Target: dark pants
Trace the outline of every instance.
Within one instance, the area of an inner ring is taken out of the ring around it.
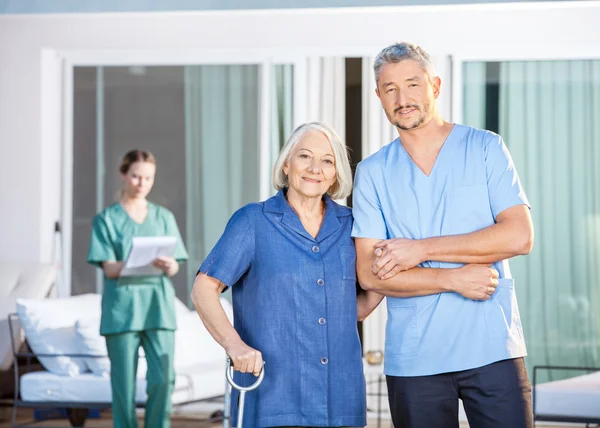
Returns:
[[[531,400],[531,388],[522,357],[498,362],[474,369],[428,376],[406,377],[387,376],[389,400],[394,428],[458,428],[458,398],[462,399],[470,428],[533,428],[533,418]]]

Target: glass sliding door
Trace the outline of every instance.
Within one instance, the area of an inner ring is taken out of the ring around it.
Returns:
[[[242,64],[237,65],[142,66],[122,67],[74,67],[73,120],[73,214],[71,275],[73,295],[95,291],[101,282],[95,269],[85,264],[91,220],[96,212],[117,200],[120,187],[119,162],[124,153],[135,148],[150,150],[157,157],[157,173],[155,186],[148,199],[173,211],[190,255],[189,263],[174,279],[177,296],[186,303],[197,268],[222,232],[230,215],[244,204],[265,198],[260,189],[260,179],[270,171],[261,171],[260,157],[264,156],[274,160],[284,139],[291,130],[293,65]],[[261,82],[262,67],[269,66],[271,83],[267,89]],[[260,130],[265,128],[273,130],[268,136]],[[264,106],[264,99],[271,100],[268,105]]]
[[[530,373],[533,366],[542,364],[600,366],[600,288],[598,281],[600,270],[600,124],[598,117],[600,110],[600,60],[465,62],[462,66],[462,115],[464,123],[499,133],[504,139],[511,153],[532,206],[532,213],[535,229],[535,245],[530,255],[511,260],[511,271],[516,280],[518,298],[529,356],[526,360]],[[554,378],[568,373],[553,373]]]

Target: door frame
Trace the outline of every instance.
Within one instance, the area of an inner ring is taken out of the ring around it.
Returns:
[[[60,221],[62,229],[62,249],[59,254],[62,261],[60,271],[61,277],[58,283],[58,296],[71,296],[73,193],[73,106],[74,68],[83,66],[92,67],[119,66],[174,66],[197,65],[259,65],[259,93],[260,114],[259,137],[259,195],[261,200],[268,198],[270,194],[271,166],[268,154],[270,149],[271,89],[272,66],[282,64],[293,65],[293,122],[295,126],[305,121],[307,108],[307,69],[305,56],[273,53],[273,51],[225,50],[186,50],[159,49],[155,50],[77,50],[51,51],[51,60],[42,61],[42,76],[55,76],[59,66],[58,77],[49,82],[43,81],[43,88],[60,88],[54,96],[42,98],[48,101],[43,103],[42,117],[50,117],[54,111],[54,123],[60,122],[51,132],[42,133],[43,148],[47,140],[54,138],[52,146],[57,148],[60,155]],[[96,290],[101,292],[102,272],[97,271]],[[58,111],[60,117],[55,116]]]

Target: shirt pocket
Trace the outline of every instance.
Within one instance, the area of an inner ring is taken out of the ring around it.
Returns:
[[[442,231],[444,235],[451,234],[461,234],[470,233],[484,228],[494,223],[494,219],[491,210],[488,193],[487,185],[481,185],[477,184],[457,187],[449,190],[446,197],[446,203]]]
[[[356,251],[354,246],[342,246],[340,250],[340,254],[342,270],[342,276],[344,280],[351,280],[356,281],[357,277],[356,270]]]
[[[389,298],[387,299],[388,317],[386,328],[385,355],[413,355],[418,353],[419,339],[417,320],[417,306],[413,304],[408,304]]]
[[[485,302],[484,313],[487,325],[489,336],[493,338],[508,337],[513,325],[513,320],[518,321],[518,311],[516,307],[516,300],[514,296],[514,283],[513,279],[500,278],[495,291],[487,302]]]

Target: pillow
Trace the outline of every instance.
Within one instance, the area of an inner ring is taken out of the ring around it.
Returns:
[[[35,354],[76,354],[80,353],[75,332],[75,323],[80,319],[100,318],[100,308],[101,296],[97,294],[85,294],[66,298],[40,299],[17,299],[17,313],[29,345]],[[66,356],[59,357],[43,357],[39,358],[42,365],[49,371],[57,375],[76,376],[86,371],[87,368],[82,358],[74,358]]]
[[[176,371],[180,368],[192,366],[196,364],[208,363],[217,361],[224,362],[226,357],[225,351],[212,337],[203,324],[198,315],[195,311],[187,311],[187,313],[177,313],[177,320],[178,328],[175,334],[175,361],[174,363]],[[221,297],[220,301],[230,321],[232,320],[232,311],[231,304],[226,300]]]
[[[102,358],[91,358],[93,357],[84,358],[84,363],[90,371],[96,375],[107,377],[110,373],[110,361],[107,356],[107,350],[105,340],[99,333],[100,327],[100,319],[86,319],[84,320],[78,320],[75,325],[77,344],[79,353],[89,355],[102,355]]]
[[[100,319],[87,319],[77,321],[75,327],[79,353],[90,355],[100,355],[106,357],[98,358],[90,357],[84,358],[85,366],[94,374],[100,376],[109,377],[111,369],[106,344],[105,338],[100,335]],[[137,378],[144,378],[147,370],[147,365],[144,356],[144,350],[140,346],[139,351]]]

